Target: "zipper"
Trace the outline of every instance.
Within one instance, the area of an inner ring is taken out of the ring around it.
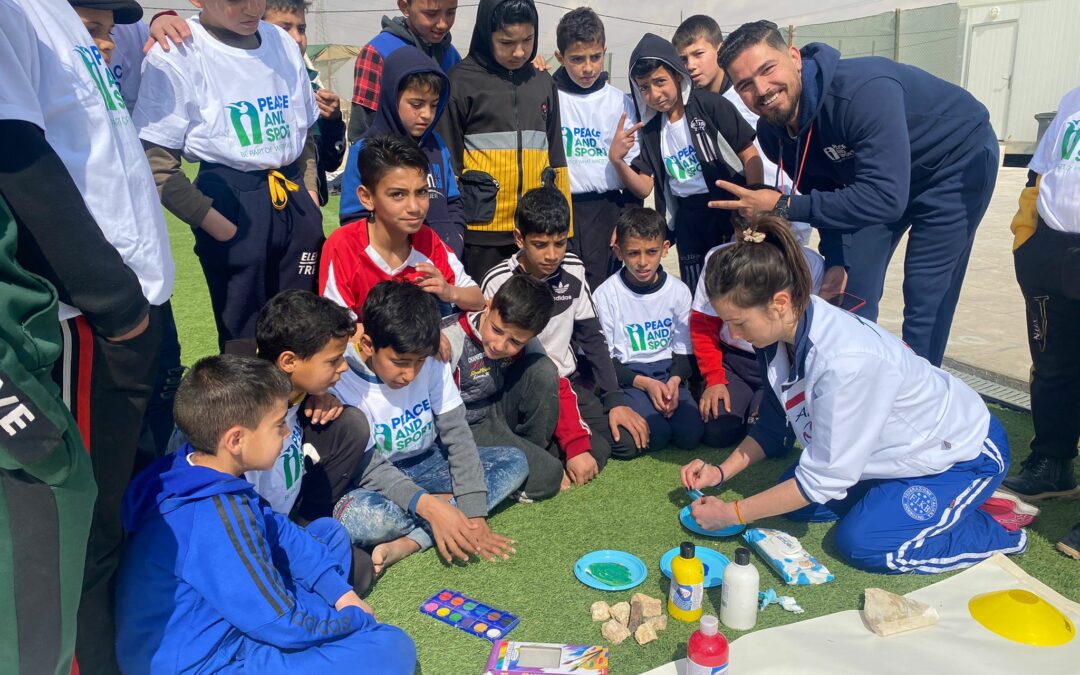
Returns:
[[[514,118],[517,137],[517,201],[520,202],[523,194],[523,164],[522,160],[523,144],[523,136],[520,121],[518,107],[518,89],[513,82],[513,73],[510,71],[509,76],[510,83],[513,93],[513,100]]]

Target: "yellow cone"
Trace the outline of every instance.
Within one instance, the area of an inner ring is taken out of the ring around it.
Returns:
[[[998,591],[977,595],[970,600],[968,607],[973,618],[989,630],[1009,640],[1036,646],[1056,646],[1070,642],[1075,636],[1076,630],[1074,624],[1062,612],[1039,596],[1026,590],[1015,589]]]

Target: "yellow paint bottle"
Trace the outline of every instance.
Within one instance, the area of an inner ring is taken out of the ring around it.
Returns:
[[[672,577],[667,608],[670,617],[686,622],[696,622],[701,618],[704,584],[704,566],[696,556],[694,543],[684,541],[680,547],[680,555],[672,559]]]

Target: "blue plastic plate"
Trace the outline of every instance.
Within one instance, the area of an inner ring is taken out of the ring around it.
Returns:
[[[633,588],[641,584],[647,576],[647,569],[644,563],[638,558],[626,552],[615,550],[597,550],[583,556],[574,564],[574,573],[578,580],[592,588],[604,591],[621,591]],[[618,563],[627,568],[631,575],[631,581],[626,584],[615,586],[610,586],[587,574],[585,570],[590,564],[603,562]]]
[[[703,562],[705,576],[704,581],[704,587],[709,588],[721,585],[723,573],[730,560],[720,552],[702,547],[696,547],[696,555]],[[672,560],[681,552],[678,546],[666,552],[660,559],[660,569],[664,576],[670,579],[672,574],[671,569]]]
[[[691,514],[691,507],[688,505],[680,511],[679,519],[681,524],[687,529],[697,534],[712,537],[727,537],[736,535],[741,533],[746,529],[746,525],[736,524],[716,530],[707,530],[700,526],[693,518]]]

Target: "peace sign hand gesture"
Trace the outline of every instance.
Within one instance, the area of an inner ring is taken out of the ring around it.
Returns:
[[[623,162],[626,156],[636,141],[636,133],[645,125],[639,122],[625,129],[627,117],[625,110],[621,115],[617,129],[609,149],[609,160],[616,163]]]
[[[746,217],[751,217],[758,212],[771,212],[782,194],[770,189],[753,190],[722,180],[718,180],[715,185],[735,196],[735,200],[710,201],[707,205],[711,208],[730,210],[736,210]]]

